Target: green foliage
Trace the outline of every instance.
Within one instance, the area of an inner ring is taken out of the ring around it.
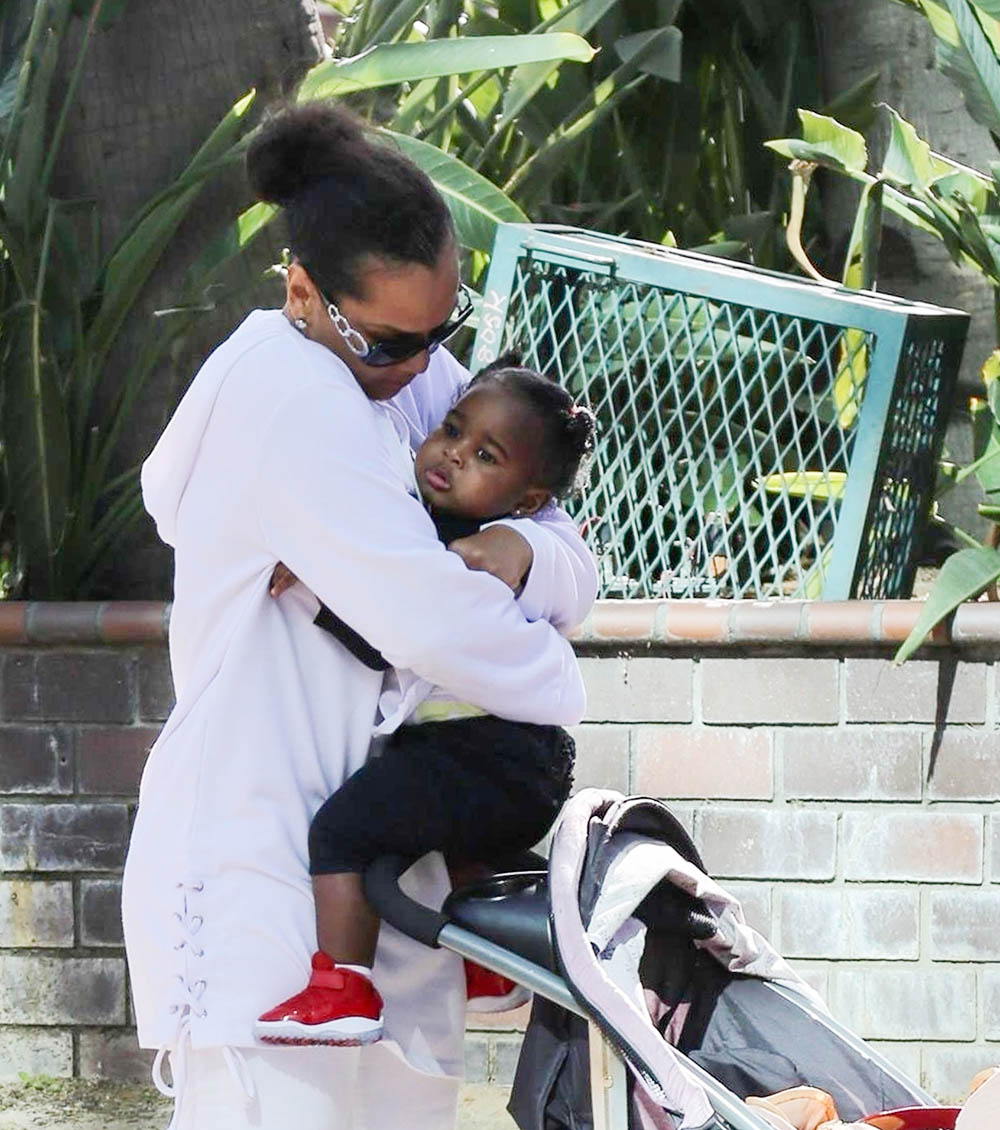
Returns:
[[[57,600],[84,596],[110,551],[140,513],[136,470],[113,477],[111,470],[116,444],[150,372],[209,302],[207,291],[224,265],[244,245],[248,232],[216,242],[192,270],[188,289],[173,315],[155,324],[127,372],[116,375],[114,403],[101,420],[95,414],[96,392],[105,380],[108,356],[141,291],[207,180],[238,158],[253,93],[241,99],[200,148],[178,179],[139,211],[103,262],[97,251],[98,205],[54,198],[48,189],[91,36],[111,10],[102,0],[39,0],[33,5],[6,0],[0,4],[0,41],[11,48],[0,61],[0,406],[0,568],[5,594]],[[62,45],[77,10],[89,24],[68,76],[62,61]]]
[[[764,139],[786,130],[794,106],[819,104],[811,19],[805,0],[764,0],[750,5],[739,0],[501,0],[489,5],[473,0],[441,0],[397,5],[377,0],[338,0],[332,5],[342,17],[334,44],[337,55],[366,59],[373,44],[412,45],[426,38],[471,43],[514,34],[522,43],[570,32],[586,39],[599,51],[588,67],[565,67],[555,58],[490,69],[482,63],[451,75],[380,84],[379,93],[353,95],[354,105],[393,132],[425,141],[452,155],[499,187],[534,221],[573,224],[670,245],[696,247],[718,254],[744,254],[765,266],[783,266],[788,258],[780,237],[780,218],[787,205],[787,187],[762,148]]]
[[[274,217],[275,209],[258,203],[227,224],[190,269],[178,300],[152,323],[126,374],[115,374],[117,392],[109,411],[98,420],[95,410],[97,389],[104,387],[109,356],[143,288],[207,181],[243,157],[253,93],[243,96],[195,154],[182,174],[138,212],[103,262],[96,254],[97,204],[53,199],[47,189],[92,32],[108,17],[108,0],[0,0],[0,42],[13,45],[10,56],[0,61],[0,246],[0,359],[0,579],[4,594],[54,600],[86,596],[104,561],[141,513],[137,468],[120,475],[111,474],[117,445],[147,379],[197,319],[217,305],[220,275]],[[564,59],[589,60],[594,51],[579,35],[559,33],[384,45],[354,57],[320,64],[306,77],[300,98],[429,81],[482,68],[550,66]],[[488,253],[497,221],[525,219],[523,212],[483,176],[426,143],[400,136],[396,142],[429,171],[450,203],[463,242],[472,249]],[[90,22],[69,78],[61,71],[61,46],[75,12]],[[384,27],[398,23],[386,6]]]
[[[955,262],[975,269],[1000,293],[1000,163],[992,163],[988,175],[936,153],[894,109],[885,106],[890,126],[890,142],[880,170],[871,171],[863,138],[833,119],[802,114],[803,138],[785,138],[769,143],[779,154],[847,176],[863,185],[862,209],[877,190],[885,207],[908,223],[941,239]],[[1000,567],[1000,354],[997,350],[982,367],[986,395],[970,403],[974,458],[965,468],[946,463],[939,469],[939,495],[974,475],[984,494],[978,513],[994,524],[985,546],[966,532],[933,515],[963,547],[946,560],[916,625],[895,655],[901,663],[919,647],[936,625],[951,615],[960,604],[988,592],[995,600]],[[1000,127],[1000,4],[962,0],[903,0],[926,16],[937,39],[938,65],[962,90],[971,115],[999,136]],[[998,340],[1000,336],[1000,297],[995,302]]]

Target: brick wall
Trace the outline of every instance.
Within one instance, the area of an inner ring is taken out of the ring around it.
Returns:
[[[1000,1059],[1000,746],[996,657],[1000,650],[1000,607],[970,606],[921,658],[895,669],[887,658],[917,609],[908,604],[776,605],[635,602],[601,605],[576,638],[590,695],[588,718],[578,729],[578,783],[663,796],[691,830],[713,872],[743,898],[747,916],[829,1000],[835,1014],[943,1099],[960,1097],[975,1071]],[[141,1077],[148,1059],[135,1050],[118,907],[120,870],[143,757],[171,703],[163,637],[164,609],[158,605],[0,606],[0,1079],[31,1073]],[[472,1017],[467,1045],[470,1079],[507,1082],[515,1063],[523,1012],[495,1019]]]

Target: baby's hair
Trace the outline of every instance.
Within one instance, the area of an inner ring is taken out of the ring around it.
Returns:
[[[554,497],[560,498],[578,492],[585,483],[595,444],[595,417],[589,409],[576,403],[565,389],[547,377],[523,365],[517,353],[506,353],[479,371],[470,383],[469,388],[491,383],[512,392],[542,425],[541,480],[540,485],[551,491]]]

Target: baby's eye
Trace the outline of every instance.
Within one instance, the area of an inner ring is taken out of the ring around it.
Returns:
[[[445,435],[449,438],[455,438],[458,434],[458,428],[452,423],[446,420],[442,425],[442,429]]]
[[[480,448],[477,453],[477,457],[482,461],[489,464],[495,463],[496,460],[492,453],[485,449]]]

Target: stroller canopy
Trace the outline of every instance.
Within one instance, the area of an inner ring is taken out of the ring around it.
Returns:
[[[636,1081],[630,1106],[630,1128],[650,1130],[690,1130],[717,1125],[709,1097],[693,1062],[743,1099],[806,1083],[832,1093],[842,1118],[850,1120],[893,1107],[932,1105],[928,1096],[831,1019],[821,999],[757,931],[747,925],[738,900],[706,874],[699,854],[683,827],[660,801],[587,788],[568,801],[555,831],[549,861],[552,936],[559,967],[576,1000],[628,1064]],[[510,1109],[522,1130],[549,1130],[590,1125],[585,1024],[551,1003],[536,999],[517,1070]],[[748,1126],[758,1123],[750,1107],[746,1107]]]

